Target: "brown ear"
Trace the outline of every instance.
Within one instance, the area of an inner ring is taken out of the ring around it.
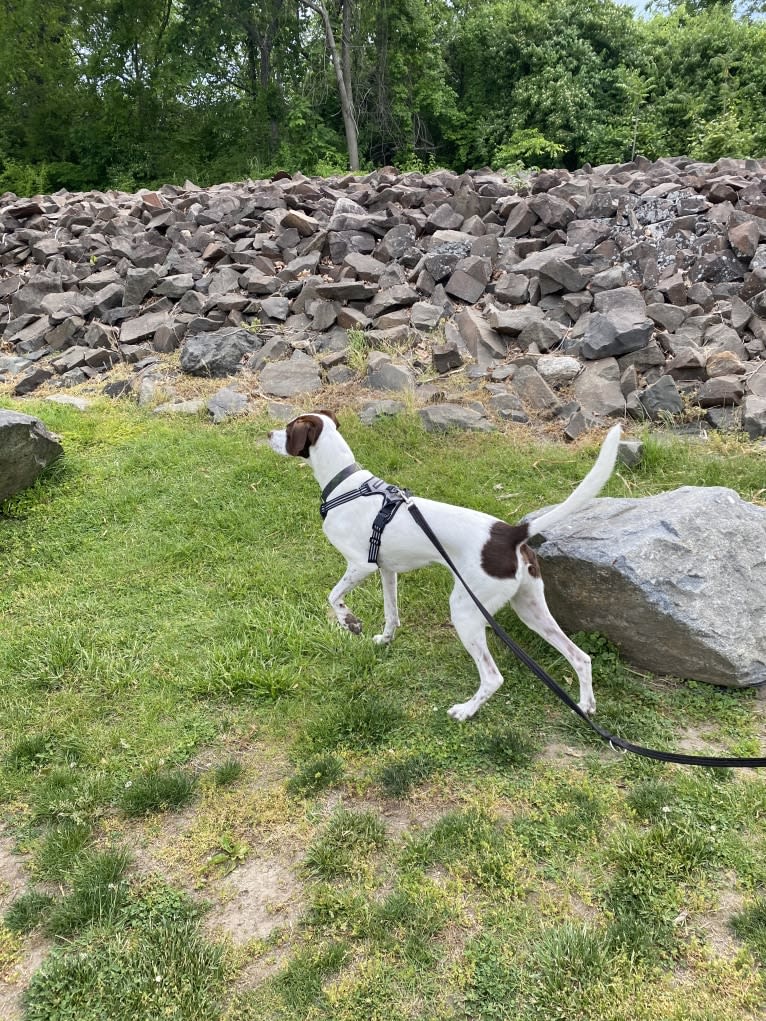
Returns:
[[[310,446],[315,443],[321,433],[323,426],[322,420],[315,415],[301,416],[289,423],[286,429],[286,448],[289,455],[308,458]]]
[[[338,430],[340,429],[340,424],[336,416],[332,411],[326,409],[322,409],[317,412],[318,414],[324,415],[330,419],[335,425]]]

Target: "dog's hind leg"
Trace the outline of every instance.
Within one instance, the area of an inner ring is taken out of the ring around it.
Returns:
[[[451,717],[461,722],[471,717],[503,683],[503,678],[488,648],[485,620],[470,598],[458,583],[450,596],[451,619],[459,637],[474,661],[479,672],[480,684],[473,697],[464,703],[454,705],[447,711]]]
[[[350,612],[343,599],[346,594],[372,574],[378,567],[374,564],[348,562],[345,573],[329,594],[328,601],[338,621],[343,628],[355,634],[362,633],[362,623],[355,615]]]
[[[577,674],[579,682],[579,704],[581,711],[593,716],[597,708],[592,686],[591,658],[569,639],[552,616],[545,600],[543,583],[541,579],[528,576],[511,600],[511,605],[521,620],[565,657]]]
[[[383,633],[374,636],[373,641],[379,644],[386,644],[392,641],[400,623],[398,615],[397,582],[397,573],[381,566],[380,571],[382,584],[385,622]]]

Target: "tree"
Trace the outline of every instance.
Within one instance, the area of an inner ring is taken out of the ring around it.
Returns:
[[[351,68],[351,29],[353,14],[353,0],[339,0],[339,4],[342,27],[341,32],[341,50],[337,45],[334,31],[328,10],[323,0],[302,0],[304,6],[318,14],[322,21],[326,44],[333,66],[340,103],[350,168],[353,171],[359,169],[358,132],[353,99],[353,86]]]

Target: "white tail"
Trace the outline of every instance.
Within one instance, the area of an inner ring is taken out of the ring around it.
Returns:
[[[609,432],[605,438],[595,464],[571,495],[561,504],[529,521],[529,536],[544,534],[551,527],[583,507],[592,499],[596,497],[613,472],[616,460],[621,431],[620,425],[616,425]]]

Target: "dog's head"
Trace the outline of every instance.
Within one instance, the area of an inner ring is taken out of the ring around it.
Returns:
[[[329,429],[334,431],[339,429],[339,424],[335,415],[330,411],[324,409],[318,412],[301,415],[289,422],[285,429],[271,431],[268,435],[269,444],[274,451],[280,454],[308,458],[311,447],[317,443],[324,430]]]

